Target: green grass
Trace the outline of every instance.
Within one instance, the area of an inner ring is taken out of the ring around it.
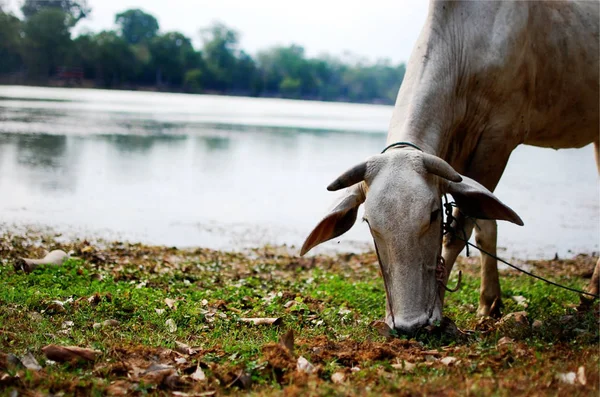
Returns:
[[[82,259],[71,259],[61,266],[38,268],[30,274],[14,272],[10,255],[0,269],[0,352],[20,356],[30,350],[45,369],[36,373],[0,366],[0,373],[9,374],[0,383],[0,389],[75,393],[80,389],[89,394],[106,392],[113,382],[126,382],[129,392],[169,394],[173,388],[189,393],[215,390],[220,393],[283,394],[353,395],[374,394],[445,394],[453,390],[459,394],[489,395],[531,394],[593,394],[598,392],[598,307],[585,313],[576,313],[577,295],[511,272],[502,276],[504,313],[526,310],[530,321],[541,320],[542,326],[518,336],[514,344],[502,349],[495,344],[507,333],[499,326],[484,327],[475,314],[480,284],[474,268],[464,264],[463,288],[447,297],[445,313],[461,330],[472,330],[466,337],[452,339],[430,335],[388,340],[377,333],[369,324],[384,317],[385,294],[373,253],[356,256],[320,257],[313,261],[280,254],[267,248],[248,255],[114,244],[102,250],[76,241],[63,248],[74,249]],[[94,364],[48,364],[41,349],[48,344],[87,347],[103,352]],[[174,365],[185,386],[172,387],[164,380],[150,379],[135,373],[134,367],[147,367],[152,361]],[[263,350],[291,328],[295,335],[295,354],[292,362],[277,363]],[[588,384],[569,385],[555,380],[558,372],[576,371],[581,366],[585,366]],[[281,317],[281,326],[257,326],[239,321],[241,317]],[[294,370],[296,358],[301,355],[317,366],[317,373],[307,376]],[[208,380],[194,383],[187,378],[189,366],[202,365]],[[553,279],[577,288],[585,287],[586,279],[559,274]],[[172,352],[178,340],[198,349],[194,354],[181,356]],[[412,373],[394,369],[392,365],[403,360],[418,364]],[[445,356],[455,356],[461,363],[448,367],[438,360]],[[252,379],[251,385],[232,382],[241,371]],[[347,381],[340,384],[330,382],[334,372],[344,372]],[[528,308],[520,307],[511,297],[519,294],[527,299]],[[93,326],[106,320],[120,321],[116,326]],[[176,308],[170,309],[164,299],[176,300]],[[56,310],[55,300],[65,302],[64,310]],[[441,352],[432,359],[426,351],[432,349]],[[171,330],[166,320],[172,320],[178,329]],[[184,363],[174,361],[177,357],[187,359]]]

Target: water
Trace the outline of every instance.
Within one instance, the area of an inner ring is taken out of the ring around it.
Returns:
[[[383,148],[392,107],[382,106],[173,94],[22,87],[0,87],[0,220],[6,228],[23,225],[47,226],[78,237],[97,236],[171,245],[233,249],[270,244],[298,246],[331,205],[337,194],[327,192],[325,186],[344,170]],[[592,147],[558,151],[522,146],[514,152],[496,194],[522,216],[525,228],[501,222],[499,228],[499,244],[506,256],[537,257],[569,256],[573,253],[599,251],[599,187]],[[359,223],[343,237],[325,245],[324,249],[356,250],[372,246],[366,225]]]

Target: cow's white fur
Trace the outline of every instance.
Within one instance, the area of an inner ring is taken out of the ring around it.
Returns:
[[[425,170],[420,152],[410,147],[394,149],[369,159],[364,176],[357,181],[347,175],[340,177],[350,187],[337,209],[322,220],[305,242],[303,253],[319,243],[341,234],[350,228],[356,217],[356,209],[364,201],[366,219],[369,223],[380,258],[387,292],[386,323],[401,331],[411,331],[418,327],[441,319],[443,292],[439,293],[435,278],[435,270],[441,247],[440,216],[433,215],[441,208],[440,196],[447,192],[453,194],[464,214],[491,219],[504,219],[520,224],[519,217],[490,193],[497,185],[512,150],[521,143],[554,148],[582,147],[594,141],[598,161],[599,133],[599,3],[567,1],[435,1],[430,3],[428,18],[410,58],[389,128],[387,143],[408,141],[445,160],[457,171],[467,177],[463,182],[450,182]],[[501,295],[495,259],[482,254],[482,284],[479,313],[488,316]],[[493,254],[496,249],[496,220],[481,220],[476,235],[478,244]],[[460,239],[447,239],[442,246],[448,274],[464,244]],[[456,211],[459,224],[470,235],[474,224]],[[591,286],[591,292],[598,293],[598,265]]]

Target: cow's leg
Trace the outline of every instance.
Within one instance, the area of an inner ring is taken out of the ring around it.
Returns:
[[[499,317],[501,305],[501,294],[499,278],[496,259],[488,255],[481,252],[481,281],[479,306],[477,314],[480,316],[486,316]],[[477,246],[490,253],[496,254],[497,246],[497,222],[494,220],[477,220],[475,228],[475,237]]]
[[[498,183],[514,147],[508,147],[505,142],[485,142],[481,141],[465,174],[467,176],[477,181],[490,190],[494,190]],[[488,315],[500,316],[501,298],[501,292],[497,267],[497,260],[491,256],[481,253],[481,276],[480,301],[477,315],[484,316]],[[496,257],[497,235],[496,221],[476,220],[476,238],[479,246]],[[449,238],[444,240],[443,255],[446,264],[448,277],[458,255],[465,246],[465,242],[457,238]],[[457,229],[459,236],[469,238],[474,226],[474,222],[459,215],[454,210],[454,215],[457,219],[459,224]]]
[[[596,264],[590,283],[587,291],[593,294],[598,295],[600,286],[600,257]],[[595,157],[599,174],[600,174],[600,142],[596,141],[594,144],[595,150]],[[584,301],[582,298],[582,304]]]

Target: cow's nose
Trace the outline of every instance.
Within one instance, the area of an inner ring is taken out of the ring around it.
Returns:
[[[386,319],[386,323],[390,328],[395,330],[398,335],[412,336],[415,334],[421,329],[429,324],[429,320],[426,315],[420,317],[412,319],[404,319],[394,318],[392,319],[390,315]]]

